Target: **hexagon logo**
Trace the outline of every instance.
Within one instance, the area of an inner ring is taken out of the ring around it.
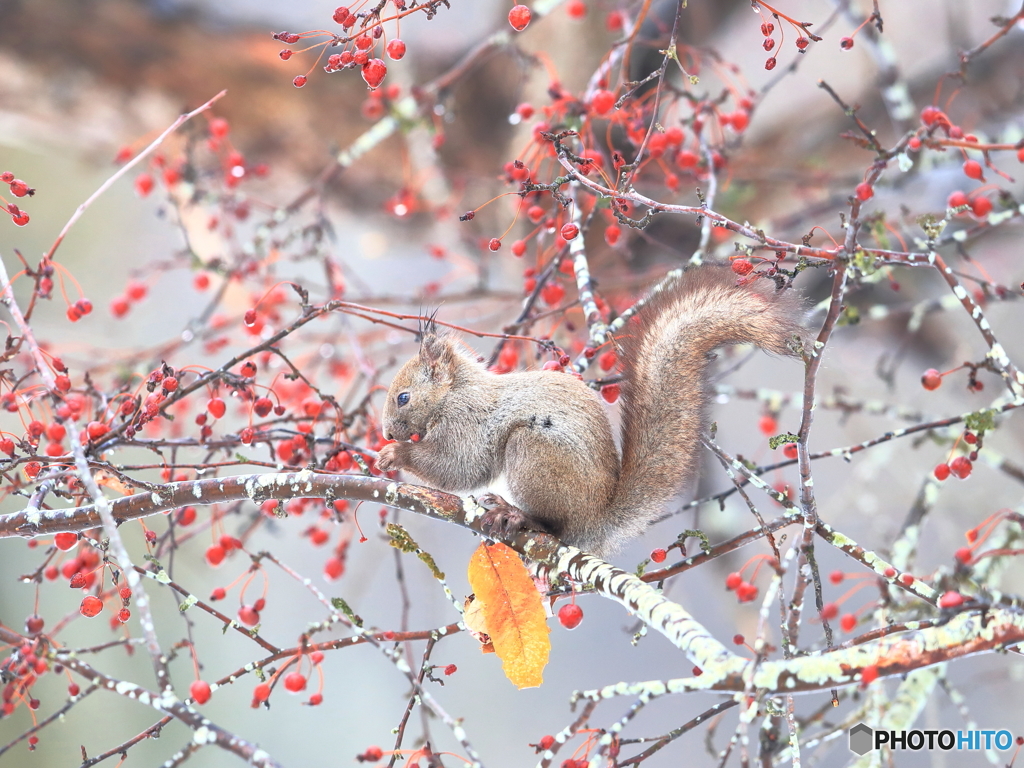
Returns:
[[[850,750],[857,754],[862,756],[873,749],[873,729],[863,723],[859,723],[849,730],[849,746]]]

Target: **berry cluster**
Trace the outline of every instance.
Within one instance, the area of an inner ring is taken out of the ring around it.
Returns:
[[[0,182],[8,184],[10,193],[16,197],[34,196],[36,190],[30,187],[22,180],[15,178],[13,173],[6,171],[0,174]],[[0,194],[0,201],[17,226],[26,226],[30,219],[28,213],[24,211],[16,204],[8,201]]]

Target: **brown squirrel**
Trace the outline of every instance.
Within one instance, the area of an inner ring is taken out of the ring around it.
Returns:
[[[437,489],[461,493],[484,487],[503,475],[520,514],[504,512],[485,520],[487,531],[511,534],[523,529],[543,530],[574,546],[599,555],[609,553],[631,537],[638,535],[697,474],[701,437],[708,429],[709,373],[713,350],[721,345],[748,342],[775,354],[795,356],[813,348],[801,323],[802,303],[793,291],[780,291],[767,279],[740,286],[729,268],[705,266],[691,269],[655,295],[624,328],[619,341],[623,363],[621,435],[621,465],[607,416],[598,394],[575,376],[548,370],[493,374],[451,338],[426,329],[419,352],[400,369],[389,389],[382,417],[384,438],[399,441],[383,446],[376,463],[381,471],[407,469]]]

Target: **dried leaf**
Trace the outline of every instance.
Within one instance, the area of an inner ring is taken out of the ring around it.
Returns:
[[[530,575],[517,554],[504,544],[481,544],[471,558],[468,571],[469,581],[483,610],[487,632],[498,656],[502,659],[504,671],[509,680],[519,688],[540,686],[542,680],[542,672],[547,663],[550,649],[549,632],[541,598]]]
[[[102,470],[100,470],[93,474],[98,485],[103,486],[123,495],[131,495],[137,492],[135,489],[121,481],[117,476]]]
[[[494,653],[494,649],[487,631],[482,602],[475,599],[475,595],[470,595],[464,602],[463,621],[471,635],[481,643],[481,653]]]

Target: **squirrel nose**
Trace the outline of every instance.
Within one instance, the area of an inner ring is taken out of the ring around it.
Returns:
[[[385,431],[383,435],[385,439],[390,441],[395,439],[390,431]]]

